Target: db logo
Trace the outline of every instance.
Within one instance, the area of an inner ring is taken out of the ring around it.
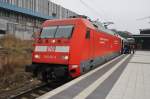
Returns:
[[[47,49],[48,52],[54,52],[55,50],[55,46],[48,46]]]

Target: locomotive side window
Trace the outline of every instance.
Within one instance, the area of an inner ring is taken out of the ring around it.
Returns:
[[[73,30],[73,26],[72,25],[68,25],[66,26],[58,26],[55,36],[55,38],[70,38],[72,34]]]
[[[86,34],[86,39],[90,39],[90,29],[87,29]]]
[[[58,26],[53,26],[49,27],[43,27],[43,28],[41,32],[41,36],[39,37],[44,38],[54,38],[54,35],[56,31],[57,27]]]

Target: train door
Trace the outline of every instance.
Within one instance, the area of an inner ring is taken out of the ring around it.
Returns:
[[[86,39],[88,39],[89,44],[88,42],[89,46],[89,50],[88,55],[89,59],[89,63],[88,67],[89,65],[88,69],[90,70],[93,66],[94,58],[93,60],[94,56],[93,53],[94,55],[94,45],[93,47],[94,43],[93,41],[95,40],[93,40],[94,36],[94,34],[92,30],[88,28],[86,32]]]
[[[92,30],[90,30],[90,69],[92,69],[94,64],[94,49],[95,51],[94,42],[94,31]]]
[[[84,44],[86,45],[84,45],[82,53],[84,58],[87,60],[81,63],[82,72],[86,72],[90,70],[92,65],[93,60],[92,56],[93,57],[92,53],[93,54],[92,46],[93,46],[92,42],[93,42],[92,36],[93,38],[93,34],[89,28],[86,29],[85,38],[85,43]]]
[[[121,54],[123,54],[124,48],[124,42],[125,41],[121,40]]]

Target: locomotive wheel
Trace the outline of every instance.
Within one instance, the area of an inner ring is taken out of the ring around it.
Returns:
[[[48,82],[48,81],[47,77],[46,72],[38,72],[37,77],[38,79],[44,82]]]

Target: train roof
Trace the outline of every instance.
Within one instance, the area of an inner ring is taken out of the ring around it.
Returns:
[[[92,23],[88,20],[83,18],[68,18],[64,19],[58,19],[50,20],[46,20],[43,24],[43,26],[55,25],[59,25],[57,24],[62,25],[76,24],[79,22],[81,22],[87,26],[92,29],[94,29],[96,28],[92,25],[94,24],[90,24]]]
[[[101,22],[97,21],[92,21],[92,24],[96,27],[97,27],[98,30],[105,32],[109,34],[113,35],[117,34],[115,32],[111,30],[106,28]]]
[[[72,18],[60,19],[48,20],[43,23],[43,26],[48,26],[49,22],[50,23],[54,25],[57,24],[55,25],[61,24],[59,25],[64,24],[62,25],[67,24],[76,24],[78,22],[82,22],[88,27],[92,29],[99,29],[97,30],[102,31],[111,35],[115,35],[116,33],[113,31],[109,29],[108,29],[105,27],[104,26],[101,22],[97,21],[91,21],[90,19],[83,17],[84,18],[80,17],[70,17]]]

